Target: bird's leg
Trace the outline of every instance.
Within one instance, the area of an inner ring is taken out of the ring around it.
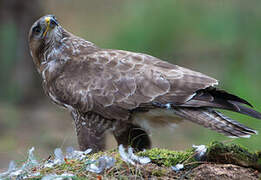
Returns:
[[[79,148],[83,151],[89,148],[91,148],[93,152],[97,152],[105,149],[105,132],[110,129],[112,125],[111,121],[106,120],[99,116],[99,115],[92,113],[88,113],[84,115],[79,114],[81,113],[76,112],[72,112],[72,115],[74,119],[75,123],[76,131],[78,140]]]
[[[129,123],[123,122],[117,121],[119,122],[116,122],[113,132],[115,138],[119,146],[121,144],[125,146],[125,147],[130,146],[134,148],[135,150],[140,151],[142,150],[151,148],[151,143],[150,138],[147,132],[142,128],[137,125],[136,125]]]

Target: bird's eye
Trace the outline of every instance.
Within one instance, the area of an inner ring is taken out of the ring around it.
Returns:
[[[41,30],[40,26],[36,26],[33,28],[33,32],[37,34],[38,34],[42,31]]]
[[[53,27],[54,26],[56,25],[55,21],[51,20],[50,23]]]

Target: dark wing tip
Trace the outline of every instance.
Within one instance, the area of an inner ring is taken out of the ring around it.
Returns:
[[[238,107],[239,111],[238,109],[238,112],[258,119],[261,119],[261,113],[257,111],[243,105],[238,102],[233,101],[229,101],[230,103]]]
[[[233,94],[227,92],[223,90],[218,89],[214,87],[210,87],[205,89],[207,90],[212,94],[217,97],[223,98],[224,99],[233,101],[243,103],[241,104],[245,104],[253,108],[253,105],[249,103],[249,102],[244,99]]]
[[[249,106],[253,108],[254,106],[247,101],[241,98],[236,96],[240,101],[237,102],[240,102]]]

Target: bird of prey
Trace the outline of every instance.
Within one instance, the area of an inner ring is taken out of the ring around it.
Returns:
[[[175,65],[146,54],[126,51],[100,48],[93,43],[76,36],[66,30],[61,26],[53,15],[47,15],[37,20],[33,25],[29,33],[29,44],[34,63],[43,80],[43,87],[47,95],[55,103],[68,109],[71,113],[74,120],[80,150],[91,148],[95,151],[103,150],[106,130],[112,132],[118,144],[129,145],[139,150],[151,148],[151,143],[147,130],[151,127],[169,125],[177,122],[181,119],[185,119],[211,129],[228,136],[235,137],[249,137],[257,132],[220,113],[217,109],[225,109],[261,119],[261,114],[251,108],[251,104],[237,96],[215,87],[219,82],[215,79],[195,71]]]

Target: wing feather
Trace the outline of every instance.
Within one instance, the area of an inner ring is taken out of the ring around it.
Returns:
[[[164,103],[172,102],[174,104],[182,104],[192,97],[196,91],[217,84],[217,80],[197,72],[171,64],[151,56],[144,54],[118,50],[101,50],[93,53],[84,58],[82,57],[74,57],[78,60],[68,61],[59,77],[54,80],[53,85],[54,92],[61,101],[79,109],[84,112],[92,111],[101,114],[107,118],[126,120],[129,119],[129,112],[141,105],[150,105],[155,102]]]

